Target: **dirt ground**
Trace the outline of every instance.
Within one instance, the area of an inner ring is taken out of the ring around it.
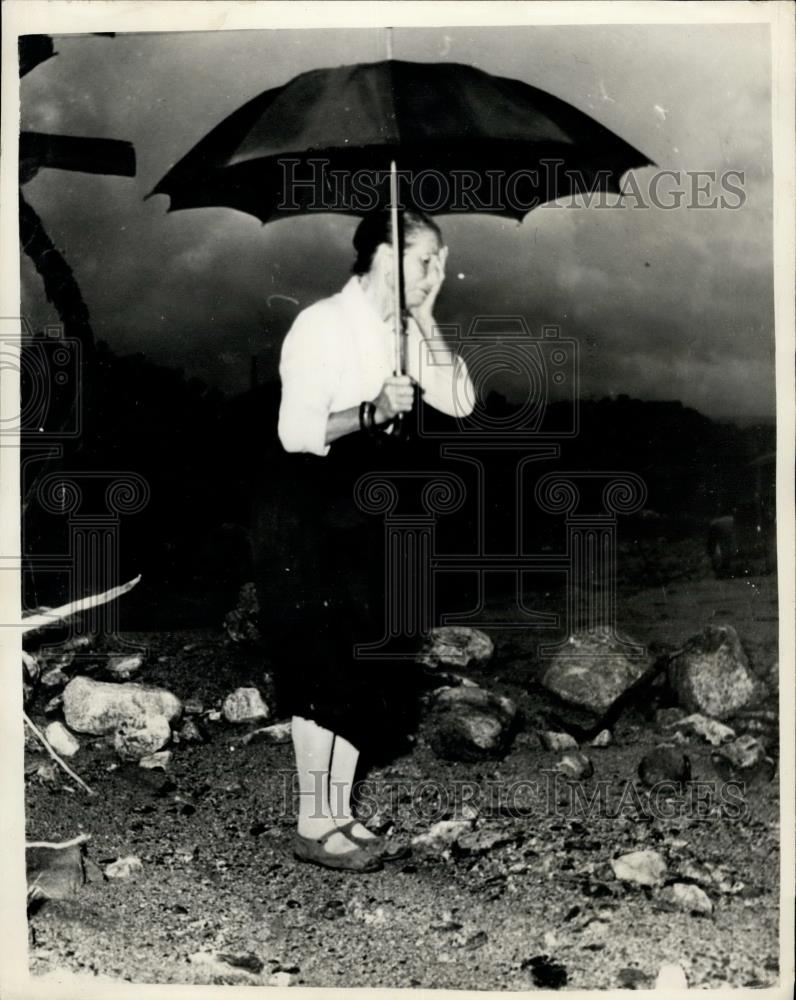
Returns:
[[[689,794],[652,804],[634,782],[640,757],[664,738],[652,719],[636,710],[620,720],[609,748],[587,748],[596,775],[579,788],[602,795],[596,808],[550,776],[557,754],[542,749],[534,731],[549,704],[538,682],[538,634],[498,627],[489,629],[497,647],[493,661],[473,679],[517,701],[524,723],[505,759],[484,764],[449,763],[435,759],[421,732],[411,752],[367,774],[369,791],[395,819],[395,836],[411,836],[459,810],[462,788],[480,809],[481,848],[428,857],[415,856],[366,876],[332,872],[298,863],[289,850],[294,814],[290,745],[241,744],[241,729],[210,721],[206,745],[177,745],[167,773],[118,764],[112,750],[86,738],[72,765],[99,793],[93,798],[60,782],[54,787],[30,778],[27,787],[27,837],[52,841],[88,834],[87,882],[72,899],[47,902],[31,919],[33,973],[101,975],[142,983],[292,983],[309,986],[492,989],[650,987],[662,962],[680,963],[691,986],[769,987],[778,981],[779,779],[748,789],[741,809],[723,809],[707,745],[695,739],[687,748],[696,780],[714,783],[701,805]],[[706,570],[699,578],[648,587],[624,586],[619,599],[619,627],[643,643],[672,648],[707,624],[730,623],[738,630],[755,672],[770,688],[764,707],[776,708],[777,609],[775,577],[715,581]],[[149,650],[143,679],[213,707],[238,684],[258,679],[258,665],[214,631],[127,635]],[[638,848],[655,848],[667,861],[671,881],[693,862],[713,869],[712,916],[673,911],[658,891],[618,882],[610,871],[609,859]],[[107,881],[100,872],[105,863],[133,854],[144,868],[129,880]],[[225,953],[231,964],[220,968],[188,960],[197,952]],[[552,610],[561,596],[538,594],[537,607]],[[769,752],[777,756],[776,736],[769,736]]]

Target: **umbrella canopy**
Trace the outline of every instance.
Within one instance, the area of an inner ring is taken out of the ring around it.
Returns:
[[[163,177],[151,194],[168,194],[171,210],[223,205],[253,214],[264,222],[302,212],[337,211],[361,214],[390,205],[389,166],[394,159],[399,164],[399,197],[431,213],[479,211],[521,219],[531,208],[555,198],[586,191],[619,192],[619,179],[628,169],[649,164],[651,160],[603,126],[565,102],[520,81],[495,76],[464,64],[386,61],[309,71],[252,99],[218,125]],[[349,180],[368,170],[373,176]],[[474,191],[473,178],[484,182]]]

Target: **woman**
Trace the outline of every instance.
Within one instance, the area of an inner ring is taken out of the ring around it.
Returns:
[[[393,260],[389,214],[378,214],[362,220],[353,239],[356,256],[352,277],[340,292],[300,312],[283,343],[280,365],[282,392],[277,433],[285,451],[299,460],[290,472],[295,495],[291,502],[294,528],[292,562],[268,573],[262,601],[283,641],[277,681],[283,703],[291,713],[299,793],[298,826],[294,842],[295,857],[331,868],[369,872],[396,855],[391,844],[373,835],[352,816],[351,792],[360,750],[367,747],[370,737],[396,719],[400,672],[381,662],[354,659],[353,649],[383,613],[383,579],[364,517],[355,509],[351,490],[357,477],[369,467],[390,465],[396,444],[396,418],[411,411],[418,390],[424,402],[450,415],[464,416],[472,410],[473,390],[462,359],[436,356],[421,361],[422,342],[434,336],[433,308],[444,279],[447,251],[436,223],[419,212],[403,213],[403,266],[408,323],[408,375],[393,375],[392,286]]]

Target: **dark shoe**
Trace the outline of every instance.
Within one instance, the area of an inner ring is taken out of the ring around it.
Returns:
[[[345,834],[350,840],[379,859],[384,862],[403,860],[412,852],[408,844],[401,844],[384,837],[376,836],[369,838],[358,837],[352,833],[352,828],[358,821],[354,820],[338,828],[340,832]]]
[[[335,827],[318,839],[304,837],[297,833],[294,835],[293,852],[295,857],[299,860],[332,869],[354,872],[372,872],[381,869],[382,865],[381,859],[376,855],[363,849],[340,854],[331,853],[326,850],[324,845],[331,835],[340,831]]]

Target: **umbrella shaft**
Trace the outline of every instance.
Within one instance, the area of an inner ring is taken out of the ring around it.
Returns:
[[[390,203],[393,261],[393,318],[394,340],[394,371],[396,375],[404,374],[406,370],[406,361],[405,357],[402,298],[403,270],[403,257],[401,245],[401,235],[399,225],[397,169],[396,161],[392,159],[390,169]]]

